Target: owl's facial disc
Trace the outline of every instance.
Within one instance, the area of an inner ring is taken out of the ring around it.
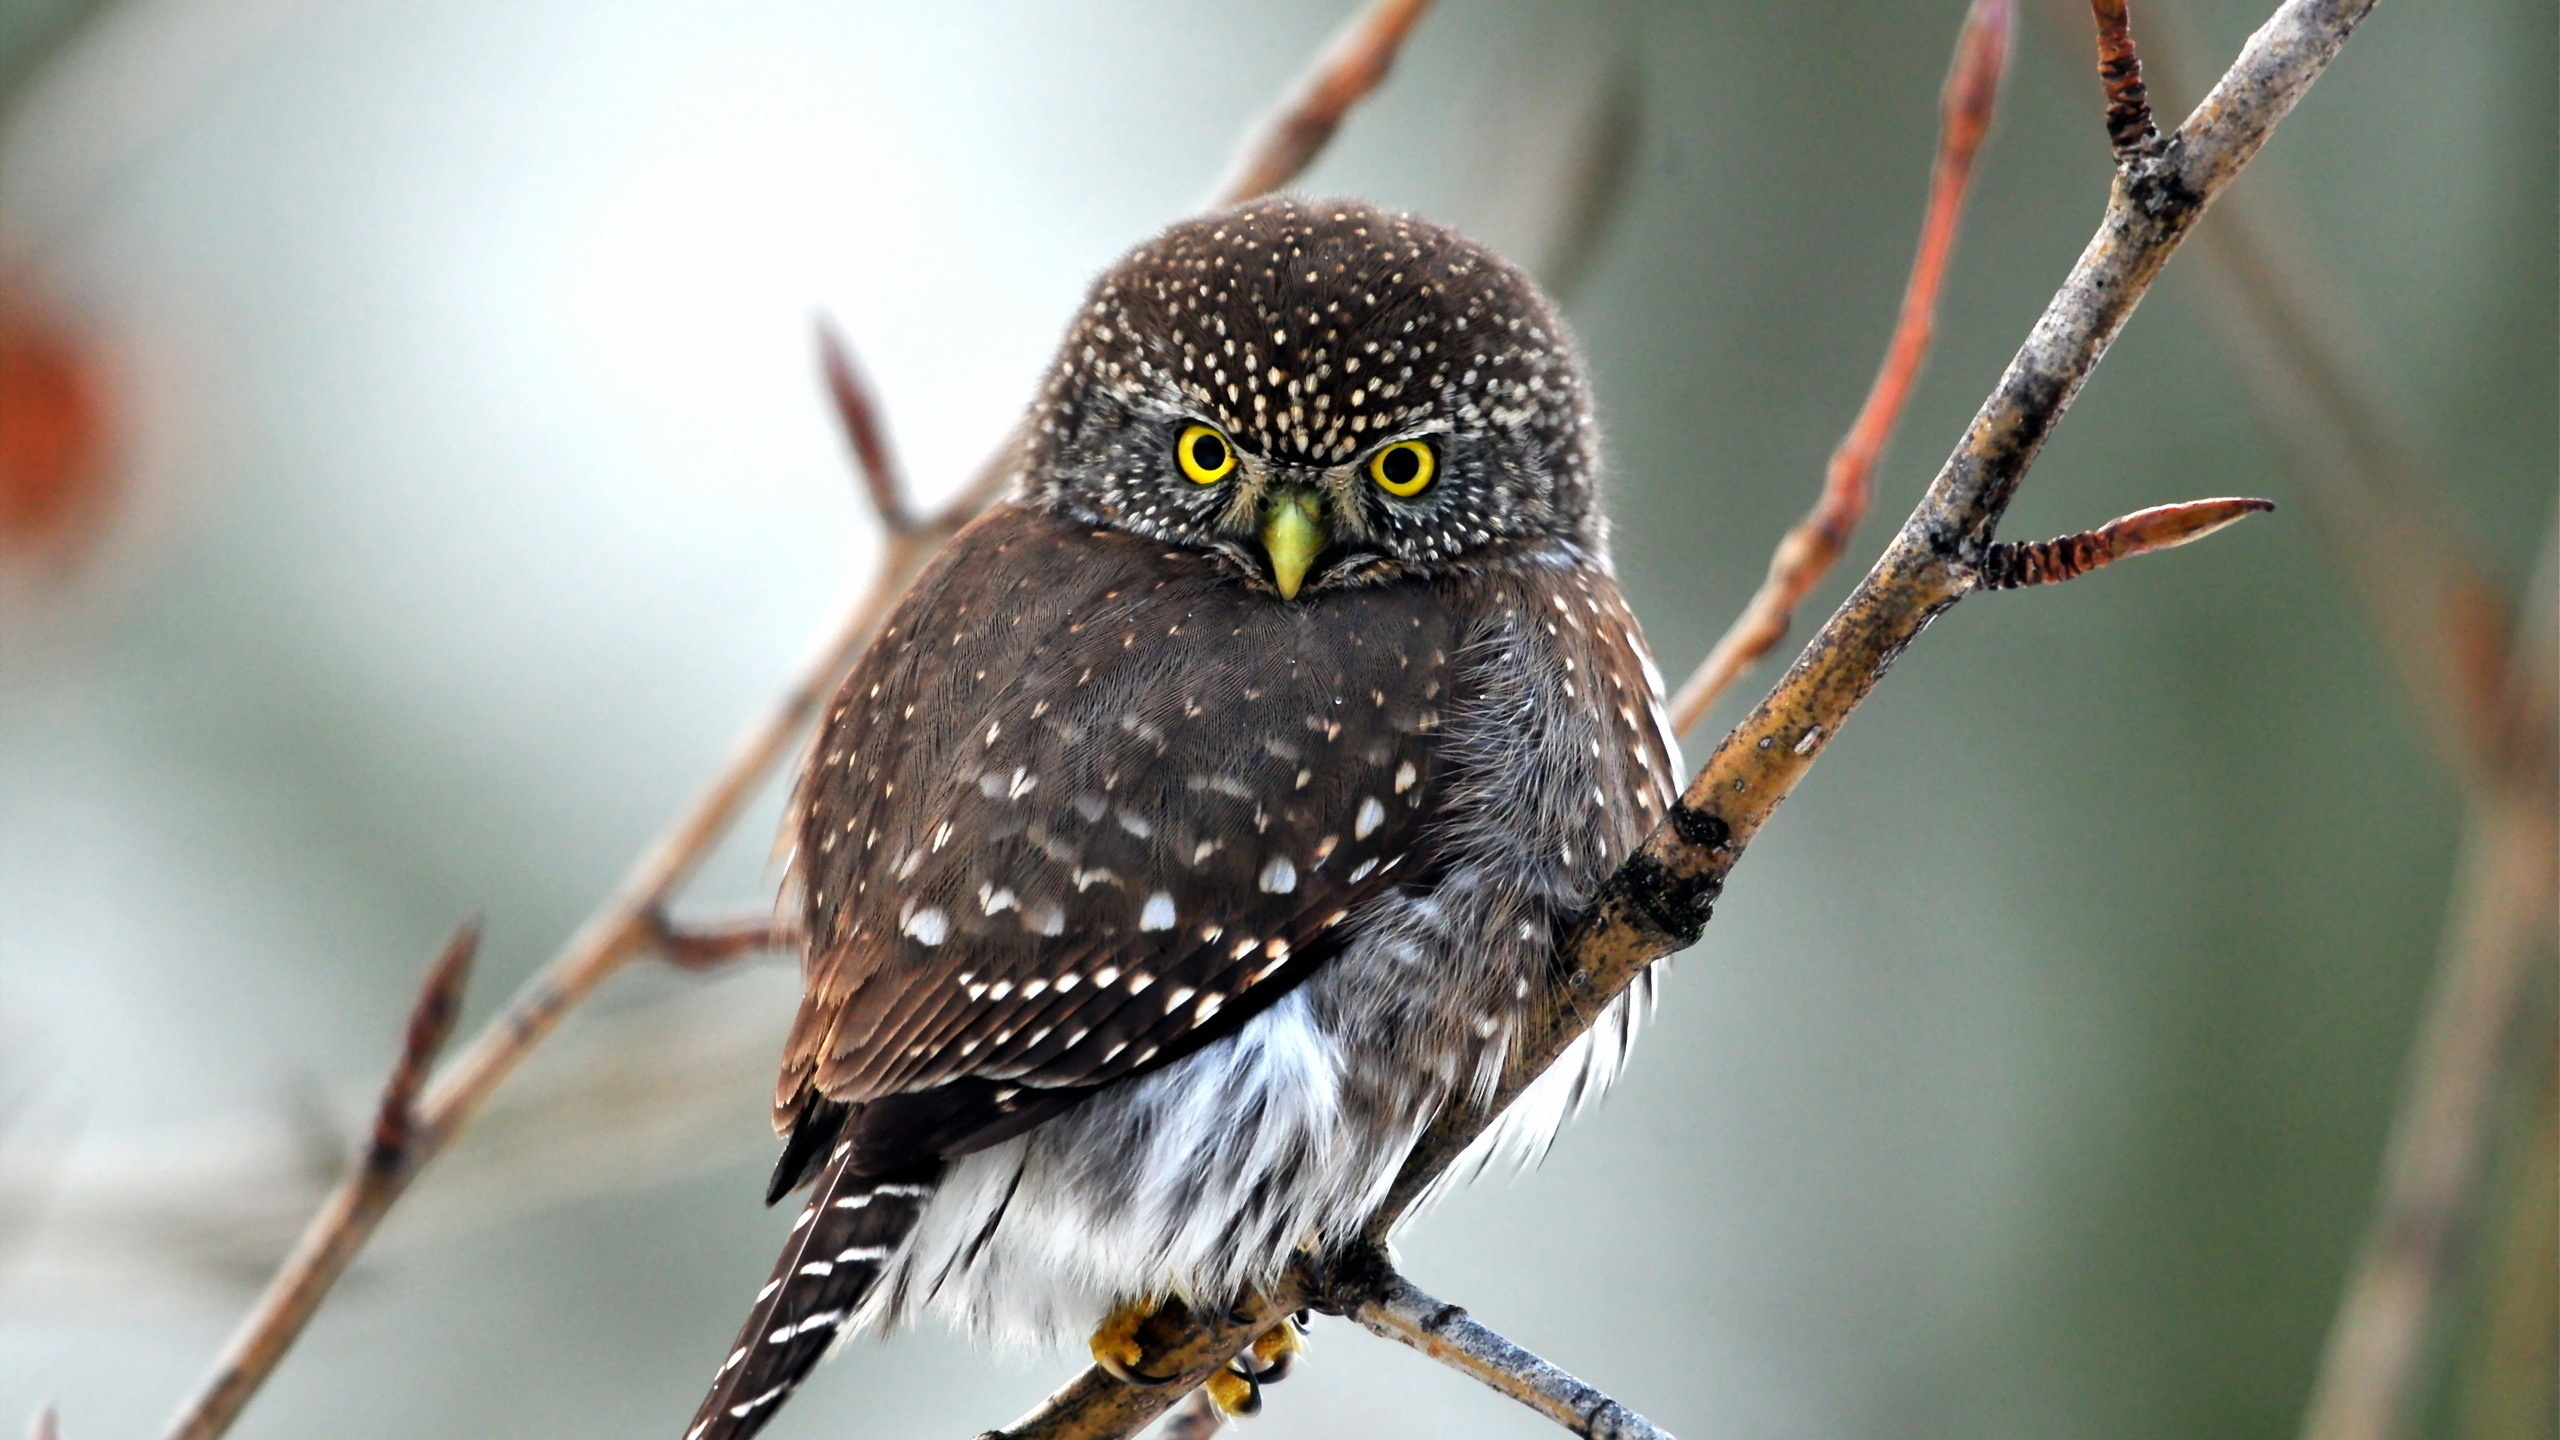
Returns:
[[[1035,404],[1025,457],[1028,498],[1081,520],[1222,558],[1247,585],[1289,598],[1503,563],[1551,547],[1588,552],[1602,538],[1593,491],[1598,456],[1587,391],[1564,326],[1528,277],[1475,244],[1429,223],[1352,202],[1278,198],[1185,221],[1136,249],[1097,281]]]

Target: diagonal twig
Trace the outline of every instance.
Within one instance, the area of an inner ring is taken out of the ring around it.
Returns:
[[[647,913],[651,945],[662,959],[682,969],[705,970],[718,969],[743,956],[757,953],[796,951],[803,940],[798,928],[767,913],[679,924],[666,915],[663,906],[652,906]]]
[[[1343,28],[1271,113],[1259,123],[1228,172],[1211,192],[1204,208],[1219,208],[1283,188],[1305,170],[1328,143],[1351,108],[1383,82],[1409,33],[1425,14],[1431,0],[1371,0]]]
[[[2417,1398],[2427,1346],[2441,1326],[2480,1223],[2480,1185],[2488,1164],[2497,1098],[2515,1070],[2538,1070],[2542,1040],[2518,1036],[2538,969],[2547,977],[2560,947],[2560,821],[2552,802],[2560,787],[2560,680],[2553,675],[2552,576],[2560,530],[2550,535],[2527,613],[2536,621],[2517,641],[2492,723],[2495,742],[2478,754],[2448,930],[2386,1151],[2378,1198],[2330,1330],[2304,1425],[2305,1440],[2383,1440],[2410,1433],[2420,1418]]]
[[[1370,1227],[1380,1240],[1504,1110],[1654,962],[1699,938],[1736,860],[1893,661],[1927,624],[1972,592],[2005,510],[2045,440],[2180,242],[2339,51],[2375,0],[2285,0],[2157,156],[2120,166],[2100,227],[1920,502],[1873,568],[1763,701],[1727,736],[1662,823],[1608,881],[1559,949],[1554,984],[1518,1033],[1503,1078],[1486,1105],[1436,1116],[1417,1144]],[[1097,1368],[1085,1373],[1002,1434],[1006,1440],[1102,1440],[1129,1435],[1319,1291],[1301,1264],[1227,1315],[1198,1322],[1149,1364],[1173,1381],[1153,1391],[1122,1385]]]
[[[363,1242],[436,1144],[432,1120],[420,1113],[418,1098],[426,1077],[453,1029],[481,931],[476,919],[459,926],[428,975],[409,1017],[402,1049],[384,1089],[371,1136],[360,1159],[331,1194],[322,1211],[271,1280],[256,1308],[263,1322],[240,1332],[217,1362],[204,1395],[178,1433],[189,1436],[219,1434],[297,1337]]]
[[[824,637],[778,699],[748,729],[693,803],[648,848],[566,943],[465,1047],[418,1102],[404,1163],[378,1196],[360,1195],[361,1176],[343,1180],[308,1224],[285,1268],[241,1323],[216,1370],[171,1422],[169,1440],[213,1440],[224,1433],[292,1344],[301,1326],[413,1176],[472,1122],[493,1091],[608,977],[664,939],[666,905],[785,757],[928,559],[1012,481],[1017,441],[1007,440],[947,507],[903,529],[891,508],[879,511],[888,542],[869,586]],[[1312,159],[1345,113],[1384,77],[1395,48],[1422,13],[1422,0],[1376,0],[1352,32],[1371,37],[1355,56],[1338,44],[1295,91],[1300,103],[1247,143],[1231,173],[1268,189],[1288,183]],[[899,473],[889,460],[877,472],[864,462],[864,484],[875,505],[905,492],[884,482]],[[841,414],[848,394],[859,410],[873,406],[866,387],[831,391]],[[315,1254],[334,1258],[302,1275],[303,1259]],[[870,431],[887,458],[886,428]],[[1251,198],[1238,184],[1228,185],[1228,199]],[[851,437],[859,457],[865,444],[858,433]]]
[[[846,436],[873,511],[886,530],[895,535],[913,535],[927,523],[915,513],[905,476],[887,436],[886,423],[874,390],[849,345],[832,319],[822,314],[815,320],[822,372],[840,426]]]
[[[1931,346],[1938,299],[1979,149],[1992,121],[2014,24],[2011,0],[1976,0],[1968,11],[1941,96],[1939,145],[1921,235],[1886,355],[1859,412],[1828,460],[1823,487],[1810,513],[1781,539],[1758,591],[1668,703],[1672,732],[1680,736],[1693,729],[1733,683],[1783,638],[1798,607],[1840,555],[1871,504],[1874,474]]]

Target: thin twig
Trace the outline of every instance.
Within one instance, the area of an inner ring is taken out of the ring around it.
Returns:
[[[2097,35],[2098,67],[2106,102],[2105,126],[2119,163],[2132,163],[2156,155],[2162,141],[2155,125],[2141,69],[2141,61],[2131,33],[2127,0],[2091,0]]]
[[[651,945],[664,960],[682,969],[707,970],[720,968],[747,954],[796,951],[803,939],[798,928],[766,914],[678,924],[665,915],[662,907],[652,907],[648,914]]]
[[[60,1440],[58,1416],[55,1407],[49,1404],[38,1408],[31,1417],[27,1434],[29,1440]]]
[[[1328,143],[1351,108],[1382,84],[1408,35],[1429,7],[1429,0],[1371,0],[1338,33],[1289,93],[1255,129],[1203,207],[1212,209],[1241,202],[1284,187],[1301,174]]]
[[[1593,1440],[1673,1440],[1669,1433],[1582,1381],[1477,1322],[1463,1308],[1437,1300],[1400,1275],[1389,1270],[1372,1293],[1349,1311],[1352,1318],[1375,1334],[1398,1341],[1524,1405],[1572,1433]]]
[[[2009,502],[2048,435],[2179,243],[2338,52],[2375,0],[2285,0],[2155,160],[2119,170],[2101,226],[1919,504],[1880,559],[1771,692],[1724,740],[1663,822],[1607,882],[1561,946],[1555,984],[1518,1032],[1503,1079],[1487,1105],[1439,1115],[1418,1142],[1370,1228],[1380,1240],[1521,1092],[1598,1019],[1648,965],[1699,938],[1735,861],[1894,660],[1929,622],[1968,595]],[[1234,1315],[1198,1324],[1155,1368],[1178,1373],[1179,1384],[1143,1391],[1091,1369],[1004,1433],[1008,1440],[1102,1440],[1129,1435],[1314,1293],[1295,1266],[1271,1295],[1254,1295]]]
[[[317,1218],[270,1282],[254,1311],[259,1323],[242,1328],[217,1362],[212,1378],[175,1433],[188,1437],[219,1435],[298,1336],[360,1246],[432,1149],[433,1123],[421,1115],[416,1098],[453,1027],[480,937],[477,920],[459,926],[430,972],[409,1016],[401,1053],[384,1088],[374,1128],[361,1160],[338,1183]]]
[[[242,1322],[212,1376],[171,1422],[169,1440],[213,1440],[224,1433],[292,1344],[302,1324],[411,1179],[469,1125],[491,1094],[606,978],[653,947],[662,929],[666,905],[784,758],[932,554],[1013,481],[1020,438],[1007,438],[951,503],[922,523],[902,530],[882,511],[887,540],[871,584],[823,640],[768,712],[752,725],[700,795],[644,853],[563,947],[474,1038],[430,1088],[418,1108],[404,1167],[371,1204],[353,1204],[352,1179],[334,1191],[307,1226],[285,1268]],[[1421,0],[1381,1],[1368,16],[1409,11],[1398,23],[1371,30],[1382,49],[1350,68],[1340,46],[1318,59],[1315,77],[1296,91],[1311,116],[1323,116],[1321,129],[1283,123],[1247,145],[1234,173],[1259,177],[1265,189],[1287,184],[1313,158],[1342,115],[1384,77],[1391,55],[1422,9]],[[286,1290],[307,1254],[336,1257],[302,1287]],[[866,493],[877,501],[884,493],[865,469]]]
[[[2223,498],[2162,505],[2127,515],[2096,529],[2039,542],[2012,542],[1992,545],[1978,567],[1979,587],[1989,590],[2013,589],[2074,579],[2122,559],[2181,546],[2206,537],[2253,514],[2274,511],[2273,502],[2251,498]]]
[[[913,536],[925,523],[913,510],[911,494],[894,449],[888,440],[885,420],[875,393],[850,346],[832,319],[822,313],[815,320],[823,376],[838,420],[850,446],[873,512],[889,533]]]
[[[2014,24],[2010,0],[1975,0],[1968,11],[1941,95],[1939,143],[1921,235],[1886,356],[1853,423],[1830,456],[1821,493],[1808,515],[1780,541],[1760,588],[1672,699],[1668,708],[1674,734],[1690,732],[1733,683],[1785,636],[1797,608],[1838,558],[1870,506],[1874,473],[1931,347],[1937,303],[1980,145],[1992,121]]]

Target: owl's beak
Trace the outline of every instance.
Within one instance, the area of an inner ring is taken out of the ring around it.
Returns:
[[[1260,539],[1272,564],[1274,581],[1283,599],[1294,599],[1310,566],[1327,543],[1322,521],[1322,497],[1314,491],[1281,491],[1266,499]]]

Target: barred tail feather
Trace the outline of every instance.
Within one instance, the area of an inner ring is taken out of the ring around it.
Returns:
[[[942,1165],[938,1160],[887,1175],[854,1174],[852,1146],[839,1146],[797,1220],[772,1273],[686,1433],[685,1440],[744,1440],[761,1430],[842,1333],[919,1218],[939,1181]]]

